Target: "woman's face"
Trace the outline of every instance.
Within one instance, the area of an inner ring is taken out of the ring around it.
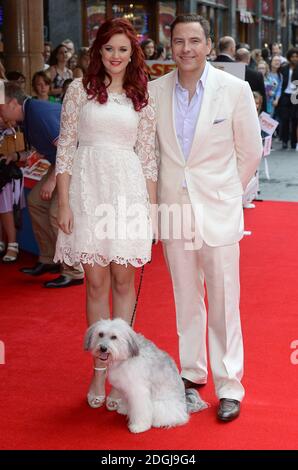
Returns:
[[[279,57],[273,57],[271,64],[271,67],[275,69],[278,69],[280,67],[281,63],[281,61]]]
[[[266,73],[266,65],[262,63],[259,63],[257,69],[257,70],[263,74],[264,77]]]
[[[106,44],[102,46],[101,50],[102,60],[104,66],[106,70],[111,76],[116,75],[122,74],[124,76],[127,66],[130,61],[130,58],[132,54],[132,48],[131,43],[128,37],[124,34],[114,34]]]
[[[214,49],[212,49],[209,55],[210,60],[212,61],[216,59],[217,57],[216,50]]]
[[[50,85],[47,84],[42,77],[36,77],[34,84],[34,87],[36,91],[38,97],[48,97],[49,92],[50,88]]]
[[[57,52],[57,61],[60,62],[67,62],[69,57],[67,48],[63,46],[62,48],[61,46]]]
[[[144,53],[147,59],[153,56],[155,51],[154,49],[154,45],[153,42],[151,42],[147,44],[144,48]]]

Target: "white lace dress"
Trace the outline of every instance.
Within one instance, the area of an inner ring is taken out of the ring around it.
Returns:
[[[155,136],[156,124],[154,106],[151,99],[146,107],[139,112],[135,111],[131,100],[124,94],[109,94],[107,103],[101,104],[87,98],[81,79],[76,79],[70,85],[63,102],[60,133],[57,152],[56,173],[67,173],[71,175],[69,198],[74,217],[74,227],[72,233],[68,235],[59,230],[54,261],[72,265],[78,262],[105,266],[112,262],[139,267],[151,260],[152,231],[149,210],[149,199],[146,186],[146,178],[157,182],[157,168],[155,152]]]

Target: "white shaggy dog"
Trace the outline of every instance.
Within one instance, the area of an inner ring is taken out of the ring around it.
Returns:
[[[196,390],[189,389],[186,396],[183,382],[173,359],[165,352],[157,348],[153,343],[134,331],[126,322],[121,319],[102,320],[91,325],[88,329],[85,336],[85,349],[91,351],[94,357],[99,359],[108,366],[108,374],[111,385],[121,393],[121,399],[117,412],[128,416],[128,429],[134,433],[144,432],[152,427],[171,427],[184,424],[189,420],[189,413],[201,410],[207,407],[206,403],[202,401]]]

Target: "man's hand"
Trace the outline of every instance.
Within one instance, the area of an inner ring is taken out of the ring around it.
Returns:
[[[49,177],[41,187],[40,196],[42,200],[47,201],[51,200],[53,192],[56,186],[56,180],[52,178]]]
[[[57,219],[59,228],[64,232],[64,233],[69,234],[72,232],[73,228],[73,215],[72,210],[71,210],[69,205],[64,205],[66,206],[59,206],[58,213],[58,217]]]

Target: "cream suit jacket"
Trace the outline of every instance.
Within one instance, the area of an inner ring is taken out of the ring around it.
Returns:
[[[177,70],[149,83],[149,93],[155,99],[157,116],[157,137],[160,156],[158,191],[158,204],[180,203],[185,179],[190,199],[193,209],[196,205],[203,209],[203,216],[199,228],[202,239],[208,246],[222,246],[236,243],[243,237],[243,220],[242,197],[243,191],[259,165],[262,154],[262,143],[258,118],[253,95],[247,83],[210,65],[206,82],[201,109],[190,153],[186,162],[176,135],[174,116],[174,96]]]

